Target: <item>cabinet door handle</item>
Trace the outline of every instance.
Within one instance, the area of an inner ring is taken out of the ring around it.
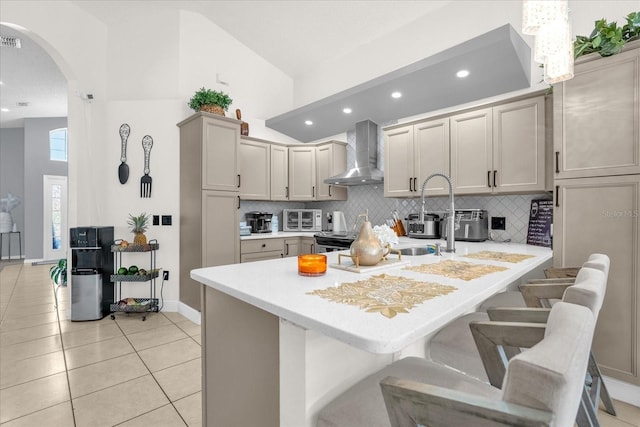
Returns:
[[[312,197],[315,197],[315,186],[312,186]]]
[[[488,171],[487,174],[487,185],[490,189],[491,187],[491,171]]]
[[[285,255],[287,255],[288,257],[289,253],[289,245],[285,243]]]
[[[497,187],[496,180],[497,170],[494,170],[493,173],[493,186],[496,187]]]
[[[555,172],[558,173],[559,173],[559,151],[556,151],[555,154]]]
[[[413,191],[416,192],[417,192],[417,177],[414,177],[413,180]]]
[[[289,188],[287,185],[285,188],[285,198],[287,198],[288,200],[289,196]]]
[[[329,185],[328,188],[328,194],[330,198],[332,196],[331,191],[331,189],[332,185]]]
[[[240,188],[241,186],[241,175],[239,174],[237,175],[238,179],[238,182],[237,187]]]
[[[556,207],[560,207],[559,200],[559,187],[557,184],[555,187],[555,200],[556,198],[555,205]]]
[[[263,248],[267,247],[266,246],[266,244],[264,243],[260,246]]]
[[[240,209],[240,196],[237,196],[238,203],[237,205],[237,209]]]
[[[412,177],[409,177],[409,190],[410,192],[413,191],[412,188]]]

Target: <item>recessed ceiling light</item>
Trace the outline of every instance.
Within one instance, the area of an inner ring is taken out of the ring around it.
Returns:
[[[469,71],[467,70],[461,70],[457,72],[456,75],[459,78],[464,78],[468,76],[469,75]]]
[[[2,108],[0,111],[5,112],[9,112],[9,109],[7,108]]]
[[[396,91],[391,94],[392,97],[397,99],[398,98],[402,97],[402,93]]]
[[[347,107],[348,108],[344,108],[343,111],[343,113],[348,114],[350,114],[352,111],[352,109]]]
[[[313,122],[311,120],[307,120],[306,119],[305,124],[309,126],[312,125],[313,125]]]

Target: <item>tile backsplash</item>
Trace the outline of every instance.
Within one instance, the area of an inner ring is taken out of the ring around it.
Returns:
[[[348,225],[354,224],[358,214],[364,213],[368,209],[370,221],[374,224],[384,224],[386,219],[391,217],[391,212],[397,210],[401,217],[405,218],[410,212],[419,212],[421,202],[419,197],[414,199],[384,198],[383,184],[377,185],[366,185],[349,187],[347,201],[314,202],[270,202],[242,201],[239,217],[239,221],[244,221],[244,213],[251,211],[261,211],[273,213],[279,215],[279,227],[282,231],[282,210],[286,208],[299,208],[322,209],[326,229],[326,214],[338,210],[343,211]],[[550,195],[546,193],[541,194],[486,196],[459,196],[455,198],[455,209],[484,209],[488,211],[489,216],[501,216],[506,218],[506,230],[489,231],[493,239],[499,241],[510,240],[516,243],[526,243],[530,206],[531,200],[544,199],[551,199]],[[428,197],[425,203],[427,212],[443,213],[448,207],[448,197]]]

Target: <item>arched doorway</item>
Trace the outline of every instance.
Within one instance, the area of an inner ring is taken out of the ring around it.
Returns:
[[[5,42],[0,50],[0,69],[2,77],[1,93],[2,113],[0,120],[0,140],[3,150],[0,186],[0,196],[10,192],[21,199],[22,203],[12,213],[13,220],[23,237],[22,255],[29,260],[47,260],[52,252],[46,252],[52,241],[46,237],[44,230],[53,228],[54,224],[45,224],[45,176],[50,175],[66,177],[69,173],[66,160],[52,159],[49,132],[62,127],[66,128],[67,118],[67,79],[51,56],[40,43],[18,27],[4,22],[0,24],[0,32]],[[55,244],[61,250],[54,256],[61,258],[67,256],[65,247],[69,229],[65,223],[63,230],[57,230],[61,240]],[[53,216],[57,217],[61,211],[66,217],[69,205],[64,202]],[[59,220],[56,225],[60,227]]]

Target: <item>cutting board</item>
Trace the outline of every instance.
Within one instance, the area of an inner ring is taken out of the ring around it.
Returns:
[[[361,266],[357,267],[352,261],[348,260],[341,264],[330,264],[330,267],[343,270],[359,273],[365,273],[377,271],[392,268],[398,267],[410,264],[410,262],[406,260],[392,259],[389,259],[378,262],[376,265],[370,266]]]

